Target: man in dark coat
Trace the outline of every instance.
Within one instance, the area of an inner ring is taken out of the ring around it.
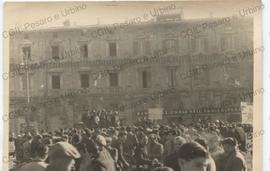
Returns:
[[[122,169],[127,168],[131,165],[127,162],[127,160],[124,155],[124,143],[126,142],[127,138],[127,132],[125,131],[123,131],[119,133],[118,138],[113,144],[113,148],[114,146],[118,151],[118,160],[117,162],[118,164]]]
[[[219,162],[220,164],[217,168],[218,171],[247,171],[246,161],[245,161],[244,157],[240,152],[237,147],[237,141],[231,137],[227,137],[229,138],[226,138],[222,141],[221,142],[223,146],[224,150],[224,154],[222,155],[223,157],[218,160],[222,160]]]
[[[137,137],[132,131],[130,127],[128,127],[126,128],[127,132],[127,139],[124,144],[124,151],[125,151],[124,155],[128,162],[130,163],[134,162],[134,158],[133,157],[135,148],[138,143],[138,141]]]
[[[97,135],[96,140],[97,149],[97,153],[93,155],[95,156],[94,157],[91,163],[88,167],[88,171],[116,171],[115,164],[115,162],[106,148],[105,149],[106,144],[106,140],[103,136],[99,135]]]
[[[150,141],[147,146],[148,154],[149,158],[153,160],[154,159],[158,159],[160,162],[163,161],[163,154],[164,150],[163,145],[158,142],[157,137],[155,134],[151,134],[149,140],[150,138]]]
[[[139,170],[139,168],[145,165],[150,165],[152,164],[152,160],[149,160],[147,153],[147,150],[148,138],[145,134],[143,137],[144,138],[141,138],[139,142],[136,146],[134,151],[135,155],[134,153],[135,162],[137,170]]]
[[[238,125],[237,125],[234,132],[234,136],[238,142],[239,144],[239,149],[245,152],[246,152],[246,135],[244,130],[241,126],[240,124]]]

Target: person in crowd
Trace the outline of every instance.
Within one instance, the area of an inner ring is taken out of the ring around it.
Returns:
[[[209,158],[209,154],[208,152],[203,146],[196,142],[189,142],[184,144],[180,147],[180,148],[177,153],[177,164],[178,164],[180,169],[177,171],[207,171],[207,166],[208,166],[210,162]]]
[[[182,137],[180,136],[176,136],[173,141],[174,146],[173,144],[174,147],[173,152],[176,152],[185,142],[186,144],[186,140]]]
[[[98,113],[94,115],[94,128],[98,128],[100,125],[100,117],[99,113]]]
[[[72,137],[71,142],[72,145],[78,150],[80,154],[82,153],[84,154],[86,150],[84,147],[84,146],[81,141],[82,141],[82,137],[79,133],[75,133]],[[80,169],[81,161],[82,161],[82,157],[75,159],[75,169],[78,170]],[[62,137],[61,139],[63,139]]]
[[[173,143],[174,141],[174,149],[175,147],[174,151],[170,152],[172,153],[170,154],[165,157],[165,161],[164,162],[165,166],[167,166],[173,168],[175,170],[180,170],[180,168],[177,162],[177,156],[178,151],[183,144],[187,142],[186,141],[183,137],[179,136],[177,136],[176,138],[175,136]]]
[[[85,170],[87,167],[88,161],[90,158],[89,154],[87,153],[86,146],[84,142],[83,143],[81,138],[80,142],[75,145],[74,145],[77,150],[78,150],[81,155],[81,157],[80,158],[75,160],[75,165],[76,171],[83,170]]]
[[[67,142],[69,142],[69,137],[67,135],[63,135],[62,137],[62,141]]]
[[[121,171],[122,168],[120,166],[117,162],[118,162],[118,156],[119,156],[118,154],[118,150],[116,148],[112,147],[111,142],[112,144],[112,138],[108,137],[106,139],[107,146],[106,147],[114,161],[116,169],[116,171]]]
[[[234,136],[237,141],[239,144],[239,149],[244,152],[246,152],[247,148],[246,150],[246,140],[247,138],[244,130],[241,126],[241,124],[237,124],[237,126],[235,126]]]
[[[9,136],[9,156],[15,156],[15,134],[13,133],[12,132]]]
[[[118,139],[114,142],[114,146],[112,147],[115,147],[118,151],[118,160],[117,162],[119,166],[123,169],[128,168],[130,165],[127,161],[124,155],[124,143],[126,142],[127,136],[127,132],[125,131],[121,131],[118,135]]]
[[[207,171],[216,171],[216,165],[214,160],[211,156],[209,150],[209,148],[206,142],[206,140],[201,138],[202,139],[198,138],[198,139],[193,140],[197,142],[204,147],[209,153],[209,157],[210,161],[209,165],[207,167]]]
[[[158,161],[163,161],[163,154],[164,150],[163,145],[158,142],[157,137],[155,134],[151,134],[149,137],[149,141],[150,140],[148,144],[147,145],[148,156],[150,160],[158,159]]]
[[[48,155],[49,148],[44,144],[38,141],[33,141],[31,144],[32,158],[30,162],[24,165],[16,171],[44,171],[47,167],[48,164],[45,161]]]
[[[246,161],[245,161],[244,157],[240,152],[238,148],[238,145],[237,140],[231,137],[228,137],[221,141],[221,143],[223,147],[224,150],[223,157],[219,158],[220,161],[218,161],[219,165],[217,170],[220,171],[247,171]]]
[[[137,171],[138,170],[144,166],[144,165],[148,165],[148,166],[152,164],[152,160],[149,159],[147,155],[147,151],[148,137],[145,135],[140,136],[143,138],[139,139],[139,143],[136,146],[134,151],[134,155],[136,167]]]
[[[90,165],[88,165],[88,171],[116,171],[115,162],[105,147],[106,147],[106,140],[103,136],[99,135],[97,135],[95,139],[95,141],[92,145],[90,152],[93,158]]]
[[[16,160],[19,161],[23,161],[23,139],[21,135],[18,135],[16,139],[15,137],[15,152]]]
[[[15,142],[15,150],[16,158],[14,163],[21,169],[26,166],[25,163],[20,164],[20,162],[27,162],[32,165],[40,165],[43,170],[50,171],[57,170],[96,171],[100,170],[105,171],[125,171],[134,169],[138,171],[146,170],[153,171],[158,167],[162,166],[170,168],[175,171],[196,170],[214,171],[216,166],[216,171],[232,171],[245,170],[246,166],[244,158],[239,149],[235,140],[227,140],[220,144],[220,139],[223,139],[229,135],[237,139],[236,128],[235,126],[244,128],[243,124],[219,121],[220,122],[201,122],[188,124],[184,125],[173,122],[169,123],[158,124],[146,119],[142,119],[139,123],[135,123],[134,126],[112,125],[107,125],[108,121],[103,120],[104,124],[100,124],[96,128],[94,122],[84,128],[83,127],[63,128],[49,132],[42,130],[43,132],[31,131],[31,134],[21,132],[21,136],[17,135]],[[49,157],[42,156],[39,151],[41,145],[50,147]],[[107,120],[108,118],[99,115],[107,115],[107,111],[95,112],[90,114]],[[54,153],[55,146],[63,150],[62,151]],[[49,162],[49,166],[42,165]],[[75,149],[77,153],[72,150],[68,152],[71,149]],[[242,135],[237,138],[241,140]],[[223,143],[223,148],[219,145]],[[29,160],[24,160],[25,156]],[[60,155],[62,157],[53,157]],[[213,162],[212,155],[215,160]],[[245,128],[243,133],[246,133]]]
[[[174,150],[175,146],[174,148],[174,139],[176,136],[176,132],[173,130],[169,131],[168,130],[168,134],[165,141],[164,150],[164,157],[166,157],[171,154]]]
[[[112,138],[108,137],[106,139],[107,146],[106,146],[113,159],[115,162],[116,164],[118,160],[118,150],[115,148],[111,146],[112,140]]]
[[[135,148],[138,143],[138,140],[136,134],[133,133],[131,129],[132,128],[128,126],[126,129],[127,133],[127,138],[124,144],[124,151],[125,151],[124,155],[128,162],[130,163],[134,163],[133,156],[134,156],[134,152]]]
[[[75,170],[75,159],[77,159],[81,157],[80,153],[77,150],[74,146],[66,142],[59,142],[55,144],[50,148],[48,156],[49,156],[49,164],[45,170],[46,171],[71,171]]]
[[[23,161],[26,162],[30,161],[31,155],[31,149],[32,135],[29,133],[30,134],[26,135],[26,140],[23,144]]]

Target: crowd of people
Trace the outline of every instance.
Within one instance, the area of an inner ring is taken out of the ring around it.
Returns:
[[[105,109],[101,110],[91,110],[93,111],[88,110],[82,117],[82,121],[83,121],[85,126],[89,128],[105,127],[116,126],[116,127],[120,125],[119,116],[119,115],[118,111],[112,110],[108,110]]]
[[[246,146],[246,134],[252,132],[252,127],[237,123],[233,123],[218,121],[210,123],[194,123],[190,125],[185,125],[176,123],[160,124],[151,121],[127,126],[117,125],[108,127],[104,127],[100,125],[82,128],[72,128],[60,129],[53,132],[47,132],[43,130],[27,132],[21,135],[11,134],[9,140],[10,146],[9,155],[13,157],[16,165],[9,170],[19,171],[247,171],[248,167],[246,162],[245,155],[252,152]]]

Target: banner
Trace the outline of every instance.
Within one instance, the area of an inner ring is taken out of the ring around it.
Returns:
[[[149,108],[148,111],[148,115],[149,113],[148,118],[148,119],[153,120],[162,120],[163,116],[162,118],[163,114],[163,108]]]
[[[245,102],[241,102],[241,113],[242,123],[245,124],[252,124],[253,122],[253,105],[249,103]]]

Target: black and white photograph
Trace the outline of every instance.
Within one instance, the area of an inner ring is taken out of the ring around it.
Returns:
[[[62,2],[9,2],[4,4],[4,28],[2,35],[4,42],[4,70],[2,77],[4,83],[5,111],[3,116],[5,145],[3,158],[4,170],[11,171],[258,171],[262,170],[262,151],[261,138],[265,132],[261,125],[261,99],[264,92],[261,81],[261,56],[265,49],[261,42],[261,14],[264,9],[264,4],[255,0],[218,1],[152,1]]]

